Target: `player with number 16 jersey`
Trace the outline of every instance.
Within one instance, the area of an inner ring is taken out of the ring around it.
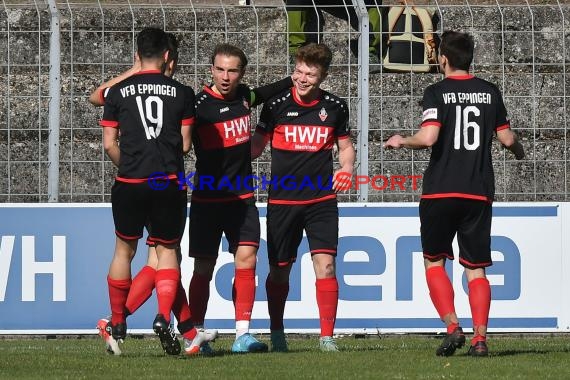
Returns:
[[[495,188],[491,154],[491,146],[493,137],[496,132],[510,127],[502,97],[496,85],[467,73],[466,75],[448,76],[443,80],[430,86],[425,90],[423,100],[423,116],[422,127],[431,126],[442,127],[438,140],[433,146],[430,162],[423,179],[423,192],[422,199],[437,198],[465,198],[493,202]],[[470,168],[470,175],[465,175],[465,168]]]
[[[484,269],[492,265],[491,243],[492,204],[494,196],[494,179],[491,149],[492,139],[495,134],[500,143],[512,152],[518,160],[524,158],[524,149],[510,128],[505,107],[500,93],[496,86],[469,73],[474,53],[474,42],[472,37],[466,33],[447,31],[442,34],[438,62],[446,78],[425,90],[423,101],[423,119],[420,130],[411,136],[394,135],[384,143],[384,147],[398,149],[403,147],[418,149],[432,148],[429,165],[424,176],[423,191],[419,206],[420,228],[426,278],[430,297],[441,319],[446,324],[447,334],[436,351],[437,356],[449,356],[465,345],[465,335],[455,311],[453,286],[445,269],[446,260],[454,260],[453,242],[456,235],[459,248],[459,263],[464,267],[469,291],[469,303],[471,308],[474,334],[468,354],[472,356],[488,356],[486,337],[491,299],[491,288]]]

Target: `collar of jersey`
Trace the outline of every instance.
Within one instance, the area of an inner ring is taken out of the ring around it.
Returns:
[[[447,77],[447,78],[455,80],[466,80],[474,78],[474,75],[470,74],[465,74],[467,75],[452,75]]]
[[[215,92],[209,85],[205,85],[203,90],[212,96],[218,99],[225,100],[226,100],[222,95]]]
[[[301,98],[298,96],[297,92],[296,87],[292,87],[292,93],[294,101],[299,105],[305,107],[310,107],[315,105],[320,101],[321,95],[321,91],[319,88],[319,93],[318,97],[314,100],[308,103],[303,102]]]
[[[132,75],[136,75],[151,74],[161,74],[161,71],[159,70],[146,70],[144,71],[140,71]]]

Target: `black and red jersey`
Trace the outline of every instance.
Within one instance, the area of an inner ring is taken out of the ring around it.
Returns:
[[[196,156],[196,168],[192,196],[192,202],[223,202],[249,198],[253,197],[253,190],[257,185],[253,179],[251,164],[251,108],[260,104],[273,95],[282,91],[292,85],[291,77],[287,77],[282,80],[252,89],[243,84],[239,85],[234,99],[229,100],[218,94],[211,87],[204,87],[203,91],[198,94],[196,100],[196,121],[193,131],[192,139]]]
[[[144,182],[151,174],[159,172],[175,177],[184,170],[181,125],[191,125],[194,120],[194,93],[192,89],[162,74],[157,70],[140,72],[111,87],[105,97],[103,119],[99,122],[102,127],[120,128],[120,159],[117,180],[125,182]]]
[[[196,156],[196,169],[192,197],[192,201],[218,201],[242,199],[253,197],[251,177],[252,173],[251,162],[251,121],[252,91],[246,86],[240,83],[236,96],[233,100],[227,100],[207,86],[196,97],[196,121],[193,131],[192,139]]]
[[[269,203],[282,204],[308,204],[335,198],[336,194],[332,189],[333,162],[332,149],[337,140],[349,138],[349,111],[345,101],[321,89],[319,97],[310,103],[304,103],[298,96],[294,87],[265,102],[257,129],[259,133],[270,135],[271,147],[271,176],[269,188]]]
[[[495,185],[491,151],[492,138],[496,131],[510,127],[502,97],[497,87],[491,83],[471,75],[452,76],[430,86],[425,90],[423,100],[423,116],[422,127],[431,126],[441,127],[438,139],[432,148],[431,158],[423,179],[423,189],[422,198],[460,197],[485,201],[492,201],[494,197]]]

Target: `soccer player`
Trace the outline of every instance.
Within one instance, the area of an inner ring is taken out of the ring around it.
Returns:
[[[189,289],[189,302],[194,325],[203,326],[208,303],[210,284],[217,259],[220,242],[223,232],[228,240],[230,253],[234,254],[235,274],[232,293],[235,308],[236,330],[236,339],[232,346],[232,352],[265,352],[269,348],[248,332],[255,296],[255,272],[260,235],[259,216],[255,203],[252,182],[246,179],[252,175],[250,149],[251,127],[251,109],[292,84],[290,77],[266,86],[251,90],[240,82],[245,74],[247,59],[243,51],[234,45],[224,43],[216,46],[211,57],[211,71],[213,82],[196,95],[196,120],[192,136],[196,158],[196,170],[191,200],[189,256],[194,258],[194,270]]]
[[[469,288],[469,301],[472,315],[474,334],[468,354],[474,356],[488,356],[486,334],[491,298],[491,289],[485,274],[485,268],[491,265],[490,237],[494,183],[491,149],[493,135],[520,160],[524,157],[524,149],[511,129],[501,94],[495,85],[469,74],[469,68],[473,58],[474,44],[472,37],[465,33],[446,31],[442,35],[438,59],[440,67],[445,76],[443,80],[428,87],[423,95],[423,119],[420,130],[412,136],[406,137],[394,135],[385,142],[384,147],[422,149],[432,147],[430,161],[424,177],[423,190],[419,207],[422,243],[426,277],[431,299],[441,319],[447,327],[447,335],[435,354],[439,356],[449,356],[465,344],[465,337],[455,312],[453,287],[444,268],[446,259],[454,260],[452,241],[457,233],[459,248],[459,263],[464,266]]]
[[[272,351],[287,351],[283,319],[285,304],[289,289],[289,274],[305,229],[308,238],[316,279],[316,295],[321,327],[320,348],[324,351],[339,351],[333,337],[338,301],[338,284],[335,272],[335,259],[338,241],[338,210],[336,193],[342,186],[335,176],[341,172],[352,174],[355,157],[355,152],[349,134],[349,111],[346,103],[336,96],[319,88],[327,76],[332,57],[330,49],[325,45],[312,43],[302,47],[297,51],[295,69],[293,75],[294,86],[268,101],[264,106],[252,143],[252,158],[257,158],[262,152],[267,142],[271,141],[271,182],[267,210],[267,234],[270,269],[266,284],[270,321]],[[338,146],[340,169],[333,175],[333,147],[336,141]]]
[[[154,242],[147,240],[149,246],[147,263],[133,279],[125,305],[125,317],[132,314],[149,299],[154,289],[156,272],[158,260]],[[184,338],[184,348],[186,354],[191,355],[198,353],[197,347],[193,340],[194,332],[190,317],[190,310],[184,289],[180,283],[173,306],[173,313],[178,322],[177,328]],[[133,67],[99,86],[90,96],[89,101],[96,106],[103,106],[110,87],[126,79],[139,72],[141,68],[138,54],[135,54],[135,61]],[[167,63],[163,66],[164,74],[170,78],[174,75],[178,61],[178,42],[175,35],[171,33],[166,33],[168,40],[168,54]],[[118,343],[113,337],[108,319],[102,318],[97,325],[100,334],[106,343],[107,351],[116,355],[120,355],[121,351]],[[186,208],[187,196],[186,192],[181,192],[181,203]],[[199,352],[208,353],[209,344],[200,345]],[[180,351],[175,341],[174,349],[169,349],[167,353],[176,354]],[[177,246],[177,255],[180,262],[181,258],[180,247]],[[183,215],[183,229],[187,215]],[[147,229],[151,228],[147,223]],[[207,333],[216,333],[212,331]]]
[[[159,336],[164,350],[169,354],[178,354],[181,346],[169,326],[170,310],[174,309],[179,322],[179,328],[184,337],[191,342],[184,350],[189,354],[197,353],[201,345],[215,338],[216,332],[197,331],[192,324],[184,290],[180,284],[179,259],[176,250],[184,228],[186,209],[186,189],[180,190],[176,178],[177,173],[183,169],[183,154],[190,150],[190,127],[193,120],[194,93],[191,89],[163,75],[166,71],[170,76],[174,72],[177,55],[176,39],[159,29],[147,28],[140,32],[137,38],[137,59],[133,69],[106,84],[114,86],[104,93],[100,87],[89,99],[106,103],[101,124],[104,128],[104,146],[108,155],[119,170],[112,192],[112,200],[117,239],[114,258],[110,267],[108,279],[112,316],[101,335],[106,339],[108,350],[116,354],[121,353],[117,343],[126,337],[126,317],[147,300],[156,285],[159,304],[159,312],[152,327]],[[136,251],[137,242],[147,221],[152,225],[149,235],[149,244],[156,246],[156,252],[150,248],[148,265],[135,277],[134,286],[131,292],[130,263]],[[153,191],[148,184],[148,177],[157,172],[165,172],[168,177],[164,191]],[[120,148],[117,143],[120,129],[122,135]],[[129,296],[135,297],[129,306]]]
[[[149,299],[154,289],[156,272],[158,259],[155,248],[156,244],[151,241],[147,240],[149,246],[147,263],[132,280],[125,306],[125,317],[132,314]],[[190,320],[190,312],[185,291],[180,283],[173,307],[173,313],[178,322],[178,330],[184,336],[185,353],[190,355],[197,354],[196,345],[192,345],[193,327]],[[89,101],[96,106],[103,106],[110,87],[126,79],[140,71],[140,59],[136,53],[133,67],[99,86],[90,96]],[[171,33],[166,33],[168,40],[168,59],[163,68],[165,76],[172,77],[175,73],[178,60],[178,42],[175,35]],[[105,341],[108,352],[118,355],[122,354],[119,345],[113,338],[108,319],[102,318],[97,325],[99,333]],[[187,194],[182,192],[180,201],[185,208],[187,201]],[[177,250],[178,260],[182,259],[179,245]],[[168,351],[176,355],[179,350],[176,345],[174,350]],[[186,216],[185,214],[182,227],[185,223]],[[151,228],[147,223],[147,229]],[[203,351],[202,346],[199,351]]]

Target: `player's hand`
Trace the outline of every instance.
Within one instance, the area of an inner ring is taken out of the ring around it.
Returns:
[[[511,148],[511,151],[514,153],[516,160],[520,160],[524,158],[525,156],[524,148],[523,147],[521,143],[520,143],[517,139]]]
[[[337,193],[341,192],[346,193],[352,186],[352,182],[351,180],[352,176],[352,172],[342,168],[338,170],[333,174],[333,190]]]
[[[403,145],[403,140],[404,138],[400,135],[396,134],[396,135],[391,136],[388,140],[384,142],[383,147],[387,149],[398,149],[402,147]]]

